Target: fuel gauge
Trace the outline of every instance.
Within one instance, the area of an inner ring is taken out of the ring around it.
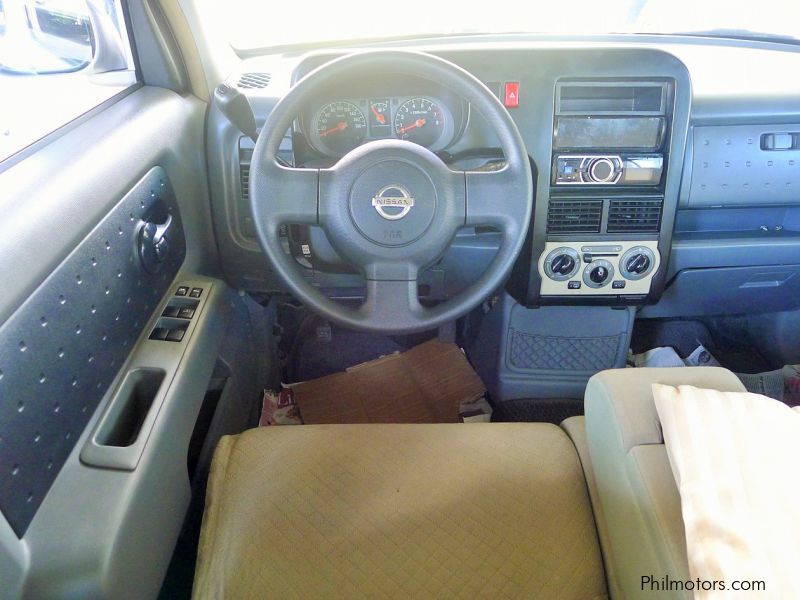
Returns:
[[[388,99],[369,100],[369,122],[371,135],[375,137],[387,137],[391,135],[391,125],[389,105]]]

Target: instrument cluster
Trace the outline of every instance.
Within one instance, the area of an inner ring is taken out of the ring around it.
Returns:
[[[324,104],[310,114],[304,129],[312,146],[323,155],[337,157],[342,156],[358,146],[372,140],[391,138],[406,140],[419,144],[433,151],[443,150],[453,143],[462,128],[460,107],[455,113],[445,101],[429,96],[375,96],[371,97],[338,99]]]

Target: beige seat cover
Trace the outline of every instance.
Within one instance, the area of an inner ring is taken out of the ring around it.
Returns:
[[[194,598],[423,598],[428,597],[557,598],[561,599],[605,597],[606,589],[596,533],[580,463],[572,442],[553,424],[509,424],[371,425],[324,425],[258,429],[222,439],[214,457],[209,483],[194,589]]]
[[[603,371],[589,380],[585,397],[585,429],[589,460],[583,463],[593,487],[593,498],[608,574],[609,586],[616,598],[638,598],[650,593],[650,588],[642,592],[642,577],[649,576],[657,581],[666,576],[676,581],[690,579],[680,499],[664,444],[661,426],[652,393],[652,384],[680,385],[684,384],[723,391],[744,391],[744,387],[738,378],[728,370],[711,367],[686,368],[633,368]],[[669,598],[692,598],[692,592],[669,591]]]

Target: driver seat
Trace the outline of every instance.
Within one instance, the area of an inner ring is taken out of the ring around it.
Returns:
[[[484,423],[478,424],[311,425],[261,428],[222,438],[214,457],[209,479],[193,594],[194,598],[368,598],[477,597],[586,599],[608,597],[594,519],[580,462],[573,443],[558,426],[539,423]]]

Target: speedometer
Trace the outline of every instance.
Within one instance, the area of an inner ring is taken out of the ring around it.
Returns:
[[[336,101],[323,106],[319,112],[315,121],[315,130],[319,142],[329,152],[336,155],[343,155],[359,145],[364,141],[367,129],[366,119],[363,113],[355,104],[345,101]]]
[[[439,106],[429,99],[420,97],[407,100],[397,110],[394,123],[396,136],[401,139],[408,140],[426,147],[430,147],[440,139],[444,131],[445,125],[444,113]]]

